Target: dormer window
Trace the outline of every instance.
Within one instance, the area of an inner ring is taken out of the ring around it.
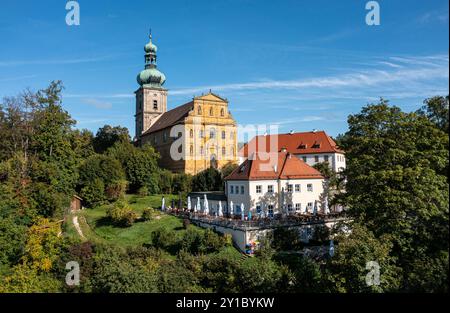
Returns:
[[[321,147],[321,143],[316,141],[315,143],[314,141],[314,145],[313,143],[312,148],[320,148]]]
[[[302,142],[302,144],[301,142],[298,148],[299,149],[306,149],[307,148],[307,144],[306,144]]]
[[[158,109],[158,104],[157,100],[153,100],[153,109],[156,110]]]

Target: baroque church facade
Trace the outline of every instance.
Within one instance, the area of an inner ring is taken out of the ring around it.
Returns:
[[[237,152],[237,125],[228,108],[228,101],[218,95],[211,92],[193,98],[191,101],[167,111],[167,100],[168,90],[163,87],[166,79],[165,75],[157,69],[157,48],[153,41],[150,33],[150,42],[144,46],[145,56],[145,69],[138,74],[137,81],[140,86],[136,93],[136,107],[135,122],[136,140],[138,145],[151,144],[160,155],[160,166],[174,172],[195,174],[210,167],[220,168],[229,163],[238,164]]]

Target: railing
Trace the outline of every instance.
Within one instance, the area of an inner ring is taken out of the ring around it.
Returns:
[[[193,221],[203,222],[219,226],[236,229],[237,228],[243,229],[262,228],[273,228],[283,226],[292,226],[306,224],[312,224],[329,222],[333,222],[339,220],[344,220],[349,218],[345,212],[324,214],[319,213],[314,215],[310,213],[295,214],[284,216],[277,216],[273,218],[264,218],[254,217],[250,220],[242,220],[240,216],[231,216],[228,214],[220,217],[197,212],[195,213],[185,210],[173,209],[168,208],[165,212],[183,218],[187,218]]]

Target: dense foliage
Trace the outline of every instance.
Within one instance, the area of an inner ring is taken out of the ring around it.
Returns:
[[[385,101],[364,107],[360,113],[352,115],[348,118],[349,131],[338,138],[339,145],[346,151],[347,168],[341,176],[331,171],[326,163],[316,166],[327,178],[334,200],[347,207],[353,221],[344,228],[337,228],[333,234],[337,252],[331,257],[318,260],[297,253],[306,245],[298,241],[298,233],[281,229],[261,241],[261,249],[253,259],[236,255],[230,237],[197,228],[186,220],[177,232],[162,227],[148,234],[149,244],[130,247],[104,241],[81,241],[79,236],[70,235],[67,224],[69,202],[74,194],[79,194],[88,209],[105,203],[102,222],[107,224],[111,231],[132,229],[142,223],[157,223],[160,213],[150,208],[144,209],[139,217],[124,199],[125,191],[143,195],[161,193],[185,194],[190,191],[223,190],[223,179],[236,167],[229,165],[219,171],[212,168],[193,176],[171,173],[158,167],[159,156],[151,146],[134,147],[126,128],[105,126],[94,135],[86,130],[73,130],[75,122],[62,107],[61,94],[63,87],[60,82],[52,82],[48,88],[35,92],[27,90],[18,96],[4,99],[0,107],[0,292],[361,292],[433,292],[448,291],[448,157],[448,97],[436,97],[425,100],[424,106],[416,112],[406,113]],[[64,282],[66,261],[78,261],[81,269],[81,285],[69,287]],[[380,284],[367,285],[367,264],[374,260],[380,267]],[[327,243],[330,233],[321,229],[316,235],[316,242]]]

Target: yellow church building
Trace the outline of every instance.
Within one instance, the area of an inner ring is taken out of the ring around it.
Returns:
[[[157,47],[152,42],[152,38],[150,33],[150,42],[144,47],[145,53],[145,69],[139,73],[137,80],[140,86],[136,93],[136,113],[135,117],[136,137],[138,145],[151,144],[160,155],[160,166],[174,172],[181,172],[191,174],[195,174],[210,167],[220,168],[229,163],[237,164],[237,130],[236,123],[228,109],[228,101],[210,91],[206,94],[195,97],[189,102],[167,111],[167,100],[168,90],[162,87],[166,79],[164,74],[157,69],[156,61],[157,55]]]

